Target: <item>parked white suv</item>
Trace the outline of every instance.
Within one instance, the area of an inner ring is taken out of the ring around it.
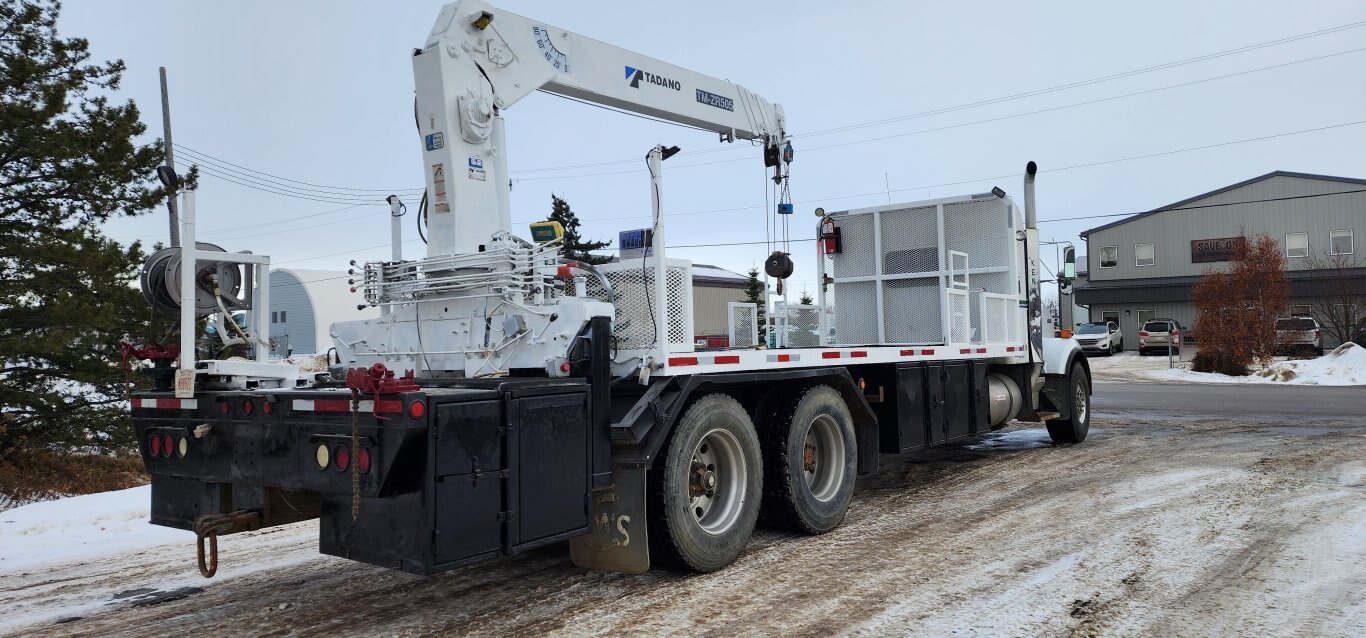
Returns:
[[[1311,349],[1318,355],[1323,355],[1322,329],[1313,317],[1291,317],[1276,319],[1277,340],[1278,350],[1290,353]]]
[[[1103,354],[1107,356],[1123,351],[1123,335],[1115,322],[1080,323],[1072,335],[1085,354]]]

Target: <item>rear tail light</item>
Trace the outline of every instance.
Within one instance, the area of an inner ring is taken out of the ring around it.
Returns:
[[[150,456],[159,456],[161,453],[161,439],[158,435],[154,434],[150,436],[149,447]]]
[[[1320,339],[1321,337],[1321,331],[1317,330],[1315,330],[1314,334],[1314,338],[1316,339]]]
[[[371,457],[369,449],[365,447],[361,447],[357,452],[356,457],[356,462],[358,471],[363,474],[370,472],[371,462]]]
[[[1146,331],[1141,331],[1138,333],[1140,337],[1145,337],[1150,336],[1150,333]]]
[[[224,400],[220,405],[220,411],[223,415],[227,415],[230,410],[229,404]]]
[[[249,415],[253,412],[253,405],[250,399],[244,399],[242,406],[242,410],[244,414]]]
[[[262,409],[264,414],[268,416],[273,413],[273,402],[267,401],[263,403]]]
[[[411,419],[419,419],[423,417],[425,413],[425,404],[420,401],[414,401],[409,407],[408,413]]]
[[[346,471],[350,465],[350,451],[345,445],[337,445],[332,449],[333,464],[336,469],[340,471]]]
[[[174,448],[174,441],[171,435],[168,434],[162,437],[162,454],[168,457],[172,455]]]

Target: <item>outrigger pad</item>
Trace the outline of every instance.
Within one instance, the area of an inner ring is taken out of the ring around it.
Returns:
[[[613,471],[614,485],[594,490],[592,494],[591,527],[589,534],[573,538],[570,542],[571,558],[575,565],[587,569],[642,574],[648,571],[650,566],[647,532],[645,492],[646,469],[617,469]]]

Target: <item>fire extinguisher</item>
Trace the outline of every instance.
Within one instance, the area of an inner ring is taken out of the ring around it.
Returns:
[[[820,230],[820,243],[823,254],[833,254],[841,252],[839,229],[832,218],[827,216],[822,219]]]

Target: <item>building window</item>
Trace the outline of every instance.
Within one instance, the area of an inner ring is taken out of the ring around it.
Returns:
[[[287,311],[283,310],[279,311],[279,323],[284,323],[287,321],[286,317],[286,313]]]
[[[1312,316],[1312,310],[1310,306],[1306,305],[1291,305],[1289,311],[1291,316]]]
[[[1138,321],[1139,325],[1145,324],[1149,321],[1154,318],[1156,314],[1155,310],[1138,310]]]
[[[1110,268],[1117,267],[1117,246],[1106,246],[1101,248],[1100,268]]]
[[[1286,255],[1291,258],[1304,257],[1308,257],[1308,237],[1307,233],[1288,233],[1286,236]]]
[[[1330,255],[1348,255],[1354,253],[1353,240],[1353,229],[1347,229],[1345,230],[1334,230],[1330,231]]]
[[[1119,311],[1102,311],[1101,316],[1101,322],[1115,322],[1118,326],[1119,320]]]
[[[278,319],[279,311],[272,311],[271,316],[271,324],[279,323],[279,317]]]
[[[1155,258],[1154,245],[1150,243],[1135,244],[1135,258],[1136,266],[1151,266],[1155,265]]]

